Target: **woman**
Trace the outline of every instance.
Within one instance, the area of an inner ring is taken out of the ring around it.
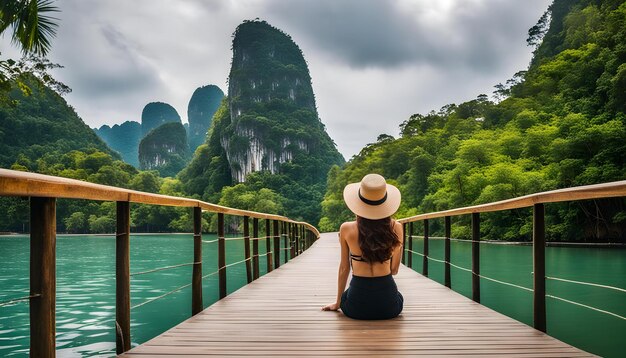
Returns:
[[[358,183],[353,183],[346,186],[343,193],[344,199],[349,209],[357,216],[356,221],[343,223],[339,232],[339,238],[341,249],[341,260],[338,273],[338,290],[336,302],[323,307],[323,311],[335,311],[340,308],[346,316],[356,319],[389,319],[399,315],[403,307],[403,298],[398,290],[392,275],[397,274],[401,259],[403,230],[401,224],[389,218],[396,212],[400,204],[401,196],[399,190],[394,186],[386,183],[384,178],[377,174],[368,174]],[[349,289],[344,291],[350,270],[352,268],[352,278]]]

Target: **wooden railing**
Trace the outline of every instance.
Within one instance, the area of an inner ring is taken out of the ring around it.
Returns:
[[[243,217],[244,251],[248,284],[259,277],[259,257],[258,249],[259,233],[259,220],[265,220],[267,256],[267,268],[268,272],[280,266],[280,237],[282,232],[285,247],[289,247],[290,255],[284,252],[284,262],[306,250],[319,236],[317,229],[308,223],[295,221],[283,216],[236,209],[192,199],[155,194],[96,184],[77,180],[24,172],[0,169],[0,196],[30,197],[30,294],[27,298],[30,306],[30,355],[34,357],[55,357],[55,312],[56,290],[55,264],[56,248],[56,198],[65,198],[117,202],[116,255],[116,350],[118,354],[130,350],[130,203],[134,203],[193,208],[193,222],[194,258],[191,283],[192,291],[191,311],[193,316],[203,310],[202,287],[202,239],[201,220],[202,210],[218,214],[218,271],[219,299],[224,298],[227,294],[224,223],[224,214]],[[253,234],[250,238],[250,218],[252,218]],[[249,246],[252,239],[252,254]]]
[[[533,253],[533,315],[534,327],[546,333],[546,288],[545,281],[546,277],[545,266],[545,211],[544,204],[568,201],[621,197],[626,196],[626,181],[576,187],[544,192],[496,202],[418,215],[397,220],[404,225],[404,247],[402,260],[407,266],[412,267],[412,254],[406,255],[406,252],[413,253],[413,222],[423,221],[424,229],[422,273],[428,277],[429,241],[429,219],[444,218],[444,285],[451,288],[450,259],[451,217],[470,214],[471,218],[472,237],[471,241],[472,262],[471,266],[472,280],[472,299],[480,304],[480,213],[492,212],[523,208],[533,207],[533,233],[532,237]],[[408,231],[409,235],[408,248],[406,244]]]

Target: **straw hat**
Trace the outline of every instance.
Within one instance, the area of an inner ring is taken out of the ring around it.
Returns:
[[[362,178],[361,183],[353,183],[349,184],[344,188],[343,195],[345,203],[352,212],[361,217],[373,220],[382,219],[390,216],[398,210],[401,200],[401,195],[399,190],[394,186],[386,183],[385,178],[378,174],[369,174]]]

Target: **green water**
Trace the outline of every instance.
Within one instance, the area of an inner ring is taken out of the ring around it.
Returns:
[[[565,342],[589,352],[608,357],[623,357],[626,350],[626,320],[547,297],[547,333]],[[626,289],[626,250],[604,248],[548,247],[546,251],[546,276],[600,284]],[[480,273],[485,276],[532,289],[532,246],[493,244],[480,244]],[[533,325],[533,296],[532,292],[494,282],[481,278],[481,304],[529,325]],[[547,280],[547,294],[563,298],[617,314],[626,317],[626,293],[608,289]],[[471,268],[471,242],[451,241],[451,263],[464,268]],[[471,299],[471,273],[451,266],[451,277],[452,289]],[[441,263],[429,260],[429,278],[443,284],[445,266]],[[429,256],[442,260],[444,255],[444,240],[429,240]],[[422,274],[422,256],[413,254],[413,268]],[[423,253],[423,239],[413,239],[413,250]]]
[[[114,319],[115,311],[115,236],[57,236],[57,262],[56,339],[58,356],[96,356],[109,357],[115,355]],[[190,317],[191,307],[191,286],[178,292],[131,310],[131,337],[133,347],[146,341]],[[191,235],[168,235],[132,235],[131,240],[131,273],[168,266],[193,262],[193,240]],[[27,295],[29,291],[29,236],[14,236],[0,236],[0,302]],[[29,316],[28,301],[0,307],[0,356],[27,356],[29,349]],[[191,265],[177,268],[131,277],[131,307],[190,283],[192,270]],[[245,263],[227,268],[227,290],[230,294],[246,283]],[[204,243],[203,248],[203,276],[217,271],[217,243]],[[203,303],[206,308],[218,299],[217,275],[211,275],[203,280]],[[243,240],[227,240],[226,245],[227,265],[244,259]],[[267,272],[265,257],[259,259],[261,275]],[[265,241],[259,241],[259,254],[265,253]],[[215,240],[215,235],[203,235],[203,240]]]
[[[113,236],[59,236],[57,240],[57,356],[114,356],[115,276],[115,240]],[[626,321],[578,306],[547,298],[548,333],[568,343],[595,354],[610,357],[622,356],[625,348]],[[549,248],[546,253],[547,275],[626,288],[626,251],[613,249],[567,248]],[[189,317],[191,308],[191,288],[186,289],[132,310],[131,334],[133,346],[146,341]],[[193,246],[191,235],[137,235],[131,237],[131,273],[167,266],[192,262]],[[532,255],[530,246],[481,244],[481,275],[532,288]],[[29,236],[0,236],[0,301],[28,295],[29,287]],[[0,308],[0,356],[27,356],[29,344],[29,315],[27,301]],[[532,326],[532,293],[523,290],[481,279],[481,299],[483,304]],[[547,280],[548,294],[574,301],[626,316],[626,293],[605,289]],[[135,305],[190,283],[191,266],[131,277],[131,305]],[[451,263],[467,268],[471,267],[471,243],[452,241]],[[452,288],[471,298],[471,274],[453,267],[451,272]],[[228,292],[232,292],[245,284],[245,265],[240,264],[227,268]],[[203,275],[217,271],[216,243],[203,244]],[[217,274],[203,279],[204,307],[217,300]],[[227,264],[244,259],[242,240],[226,241]],[[429,277],[443,283],[443,264],[429,261]],[[443,240],[430,240],[430,255],[438,259],[443,259]],[[413,266],[421,273],[422,256],[413,255]],[[414,250],[420,252],[424,241],[414,239]],[[265,258],[259,259],[261,275],[266,272]],[[265,253],[265,241],[259,241],[260,254]],[[203,240],[213,240],[214,236],[204,235]]]

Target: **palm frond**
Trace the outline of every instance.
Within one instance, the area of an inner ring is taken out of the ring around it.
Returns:
[[[50,39],[56,35],[56,31],[58,18],[48,15],[50,13],[59,12],[59,9],[53,5],[53,0],[28,0],[24,2],[17,0],[11,0],[7,2],[18,3],[17,9],[12,10],[14,13],[12,21],[10,25],[13,27],[12,42],[21,47],[24,54],[32,53],[41,56],[45,56],[48,52],[50,48]],[[4,16],[1,16],[3,22],[1,26],[4,26]],[[9,13],[7,11],[7,19]]]

